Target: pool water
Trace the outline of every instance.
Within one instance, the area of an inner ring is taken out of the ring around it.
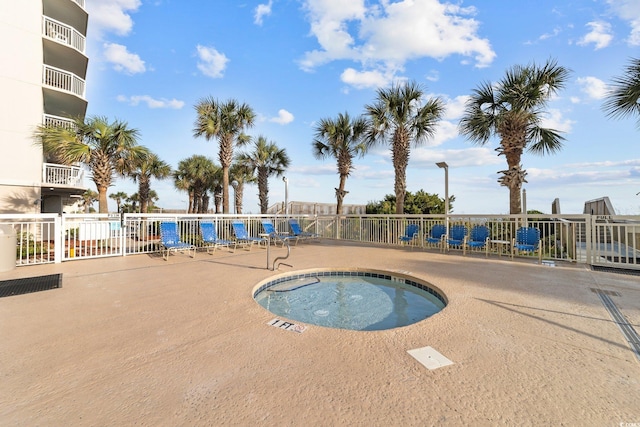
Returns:
[[[305,323],[334,328],[367,331],[390,329],[409,325],[425,319],[443,309],[445,305],[441,297],[412,285],[406,283],[404,279],[357,276],[318,276],[297,278],[280,282],[264,288],[255,295],[255,300],[262,306],[274,314]]]

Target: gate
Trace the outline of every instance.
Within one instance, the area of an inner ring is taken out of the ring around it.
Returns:
[[[64,238],[64,244],[62,252],[62,261],[102,257],[121,256],[125,254],[124,234],[120,216],[112,216],[105,214],[101,214],[88,216],[80,214],[64,214],[62,218],[61,227]]]
[[[588,256],[588,261],[592,266],[640,270],[640,217],[604,215],[591,216],[590,254]]]

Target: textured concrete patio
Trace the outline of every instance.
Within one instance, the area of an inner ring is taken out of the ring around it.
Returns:
[[[449,254],[396,247],[384,248],[320,242],[297,245],[280,272],[266,270],[266,250],[199,253],[193,259],[180,254],[169,257],[139,255],[18,268],[0,275],[4,279],[63,273],[63,288],[0,299],[0,426],[69,426],[350,425],[374,426],[547,425],[616,426],[622,423],[640,423],[640,363],[592,288],[618,292],[612,299],[636,331],[640,329],[640,277],[591,271],[585,265],[561,264],[551,267],[520,259]],[[266,325],[275,317],[252,300],[252,290],[259,281],[279,273],[317,267],[382,269],[410,274],[443,290],[450,302],[443,312],[409,327],[377,332],[344,331],[310,325],[302,335]],[[430,371],[406,352],[430,345],[454,364]]]

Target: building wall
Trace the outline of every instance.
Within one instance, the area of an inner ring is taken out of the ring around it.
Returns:
[[[84,191],[78,184],[77,188],[65,184],[52,186],[43,182],[43,151],[34,138],[34,132],[43,122],[44,113],[62,116],[64,111],[70,112],[65,117],[83,115],[86,110],[86,99],[49,88],[47,102],[56,111],[45,111],[45,98],[43,90],[43,68],[46,57],[56,67],[85,79],[87,59],[83,52],[78,51],[64,43],[51,41],[51,37],[43,37],[43,16],[45,9],[52,16],[48,17],[85,35],[88,17],[85,11],[72,0],[0,0],[0,92],[3,98],[0,107],[0,213],[22,213],[53,212],[62,213],[71,198],[76,197]]]
[[[42,5],[40,0],[27,1],[0,1],[0,92],[3,98],[0,107],[0,213],[19,212],[33,213],[39,210],[40,186],[42,179],[42,151],[34,142],[32,136],[36,126],[42,121],[43,107],[42,80],[42,34],[41,29]]]

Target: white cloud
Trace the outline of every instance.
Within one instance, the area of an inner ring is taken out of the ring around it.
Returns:
[[[224,70],[226,69],[226,65],[229,60],[223,53],[218,52],[215,48],[198,45],[197,48],[197,52],[199,60],[196,67],[206,76],[214,78],[219,78],[223,77]]]
[[[607,0],[612,10],[623,20],[628,21],[631,27],[631,31],[627,40],[628,44],[632,46],[640,46],[640,3],[636,0]]]
[[[603,81],[595,77],[589,76],[585,77],[577,78],[577,82],[580,87],[580,90],[588,95],[590,98],[598,100],[602,99],[606,96],[607,92],[607,84]]]
[[[465,8],[452,3],[441,3],[437,0],[419,0],[383,1],[378,5],[366,6],[364,0],[354,0],[347,2],[336,0],[305,0],[304,5],[308,12],[312,35],[316,37],[321,48],[306,53],[299,63],[302,69],[309,71],[323,64],[336,60],[344,59],[362,63],[362,70],[349,69],[344,72],[342,78],[346,83],[353,82],[356,87],[369,87],[373,78],[387,82],[394,79],[397,72],[402,70],[407,60],[424,57],[442,59],[455,54],[474,59],[477,67],[487,67],[496,56],[488,40],[478,37],[479,22],[471,17],[476,10],[472,7]]]
[[[352,68],[346,68],[340,76],[341,81],[349,85],[359,89],[368,88],[375,88],[385,86],[392,82],[395,79],[392,73],[377,71],[358,71]]]
[[[86,6],[90,17],[90,31],[95,32],[97,38],[101,39],[103,34],[107,32],[112,32],[120,36],[125,36],[129,34],[133,26],[133,21],[129,13],[137,11],[141,4],[141,0],[91,0],[86,2]]]
[[[442,97],[444,99],[446,106],[445,113],[443,118],[447,120],[455,120],[461,118],[464,112],[467,100],[471,97],[467,95],[458,96],[453,99]]]
[[[106,43],[103,45],[104,51],[104,56],[107,61],[113,64],[113,68],[118,71],[130,74],[142,73],[146,71],[145,62],[136,54],[130,53],[125,46],[114,43]]]
[[[539,40],[541,40],[541,41],[549,39],[554,38],[560,34],[562,30],[556,26],[551,33],[545,33],[540,36],[539,35]]]
[[[155,109],[160,108],[179,109],[183,108],[185,103],[174,98],[170,100],[162,98],[160,99],[155,99],[150,96],[146,95],[138,95],[127,97],[123,95],[119,95],[117,98],[118,101],[128,103],[133,106],[138,106],[141,102],[146,103],[148,108]]]
[[[425,75],[425,79],[429,81],[434,82],[439,81],[439,77],[440,78],[438,70],[430,70],[430,72],[429,73]]]
[[[541,127],[547,128],[566,133],[570,133],[575,122],[569,119],[563,117],[563,115],[561,111],[557,109],[549,108],[546,117],[542,120]]]
[[[270,0],[267,4],[259,4],[255,9],[254,23],[257,25],[262,25],[264,16],[270,16],[273,2],[274,1]]]
[[[277,123],[283,125],[290,123],[294,120],[294,115],[289,112],[281,108],[278,112],[278,116],[270,119],[271,120],[268,121]]]
[[[595,50],[601,49],[608,46],[614,37],[611,33],[611,26],[609,23],[602,21],[593,21],[586,24],[592,30],[588,33],[578,41],[578,45],[584,45],[595,44]]]

